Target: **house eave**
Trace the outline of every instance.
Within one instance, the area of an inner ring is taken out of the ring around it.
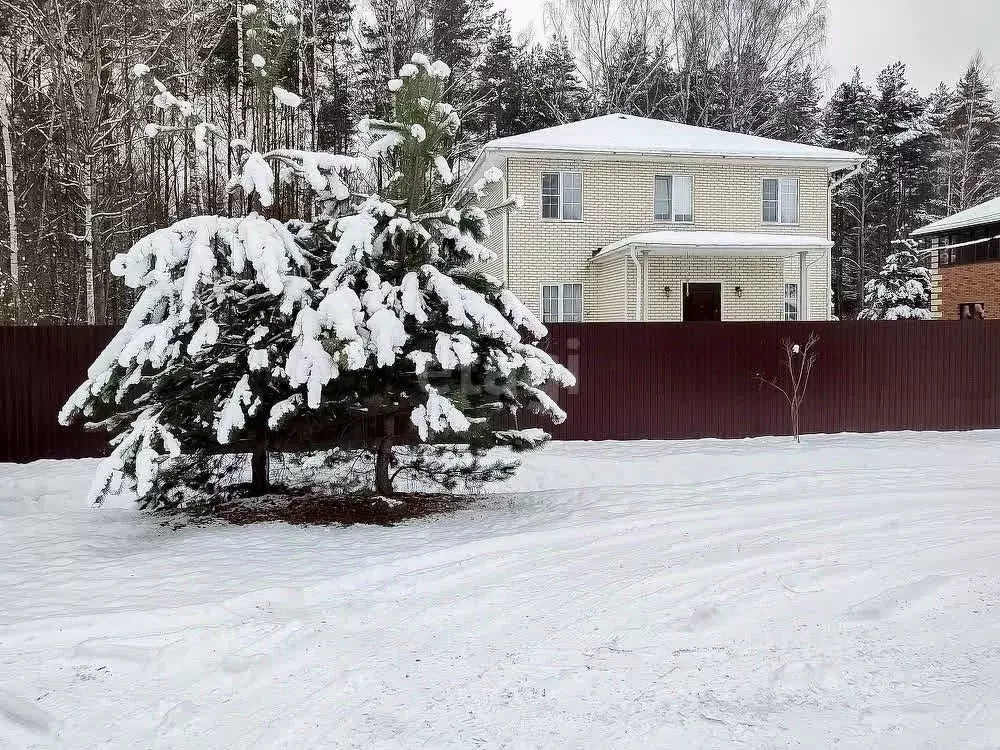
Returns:
[[[995,226],[1000,227],[1000,217],[989,217],[980,221],[976,221],[954,225],[938,227],[932,224],[918,229],[910,233],[911,237],[920,238],[951,234],[991,226]]]
[[[601,149],[569,147],[562,148],[549,146],[541,147],[521,146],[515,147],[493,146],[487,144],[482,153],[490,151],[501,159],[512,157],[531,158],[547,157],[564,159],[570,157],[585,161],[614,160],[623,158],[660,161],[692,160],[697,161],[706,159],[736,162],[771,164],[789,167],[824,167],[830,174],[857,166],[864,161],[864,157],[836,159],[824,156],[785,155],[779,154],[754,154],[735,152],[699,151],[655,151],[628,149]]]
[[[458,196],[473,183],[481,177],[492,167],[503,167],[506,157],[500,153],[500,150],[491,147],[487,144],[480,152],[467,173],[461,180],[453,195]]]
[[[673,244],[641,241],[616,243],[603,249],[589,259],[590,264],[599,265],[626,256],[634,251],[645,255],[663,257],[718,257],[741,258],[777,258],[781,259],[794,257],[804,252],[829,252],[834,243],[819,239],[816,243],[761,246],[738,244],[709,244],[687,243]]]

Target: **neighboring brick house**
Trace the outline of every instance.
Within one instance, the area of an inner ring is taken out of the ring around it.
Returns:
[[[623,115],[610,115],[488,142],[466,180],[475,180],[491,167],[500,168],[505,178],[490,197],[494,205],[515,194],[524,197],[522,209],[494,219],[490,246],[499,257],[485,269],[502,280],[544,321],[820,320],[831,318],[830,199],[833,174],[856,166],[864,159],[857,154]]]
[[[931,249],[932,317],[936,319],[987,318],[1000,318],[1000,197],[928,225],[913,232],[912,237],[927,240]]]

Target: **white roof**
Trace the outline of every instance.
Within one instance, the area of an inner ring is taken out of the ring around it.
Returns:
[[[819,163],[834,171],[861,163],[865,157],[854,153],[659,120],[619,114],[613,114],[493,140],[486,144],[485,152],[526,151],[611,153],[664,156],[711,156],[771,160],[793,160]]]
[[[634,235],[607,246],[597,253],[592,260],[598,260],[632,249],[648,250],[655,255],[755,257],[790,257],[800,252],[812,250],[828,250],[834,244],[822,237],[798,235],[755,233],[664,230]]]
[[[969,209],[945,218],[913,231],[911,236],[920,236],[994,223],[1000,223],[1000,198],[996,198]]]

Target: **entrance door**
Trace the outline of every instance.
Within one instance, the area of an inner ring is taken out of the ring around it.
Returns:
[[[721,283],[686,283],[684,287],[683,318],[684,322],[706,322],[721,321]]]

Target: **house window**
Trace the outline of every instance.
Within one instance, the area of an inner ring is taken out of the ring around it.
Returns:
[[[553,284],[542,286],[542,310],[543,322],[583,322],[583,297],[581,284]]]
[[[798,178],[775,178],[763,180],[763,223],[795,225],[799,222],[798,196],[799,192]]]
[[[692,197],[693,193],[693,182],[691,176],[656,176],[654,186],[654,218],[658,220],[689,223],[693,221]]]
[[[986,308],[985,303],[978,302],[976,303],[963,303],[959,305],[959,319],[966,320],[982,320],[986,319]]]
[[[542,218],[578,221],[582,219],[582,172],[547,172],[542,174],[541,191]]]
[[[797,283],[786,283],[784,286],[784,319],[787,321],[797,321],[799,318],[799,292]]]

